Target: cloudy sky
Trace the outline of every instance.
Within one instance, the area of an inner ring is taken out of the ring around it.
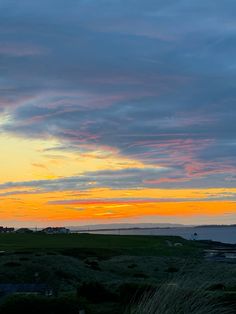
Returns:
[[[0,212],[1,224],[24,225],[68,225],[113,222],[174,222],[190,224],[207,223],[236,223],[236,25],[235,16],[236,4],[234,0],[145,0],[0,0],[0,174]]]

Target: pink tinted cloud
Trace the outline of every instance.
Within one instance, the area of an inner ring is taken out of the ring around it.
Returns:
[[[214,144],[214,140],[206,139],[188,139],[184,140],[180,139],[169,140],[161,139],[156,140],[138,141],[131,145],[131,147],[144,148],[146,149],[140,153],[135,154],[135,158],[146,160],[150,162],[161,164],[163,166],[169,167],[174,169],[175,166],[179,167],[183,170],[178,170],[177,177],[158,178],[157,180],[145,181],[148,184],[157,184],[167,182],[183,182],[191,180],[193,178],[205,177],[209,175],[229,173],[236,173],[236,169],[233,165],[228,165],[220,161],[209,161],[201,160],[197,154],[206,149],[210,149],[211,145]]]
[[[191,163],[187,164],[185,167],[185,169],[187,173],[190,177],[196,177],[205,176],[213,174],[217,174],[232,173],[230,174],[236,173],[236,169],[234,166],[223,164],[225,163],[219,162],[207,162],[191,161]]]
[[[8,56],[16,57],[33,56],[44,54],[46,51],[46,49],[41,47],[36,46],[27,44],[11,43],[0,43],[0,54]]]
[[[76,130],[68,129],[64,129],[60,134],[60,136],[66,138],[64,139],[70,138],[70,139],[80,143],[85,143],[92,141],[97,141],[100,137],[99,135],[93,134],[87,131]]]
[[[161,179],[153,180],[144,180],[144,183],[147,184],[153,185],[157,184],[166,183],[172,183],[185,182],[190,181],[190,178],[159,178]]]
[[[23,105],[29,101],[35,99],[35,96],[29,95],[19,95],[13,96],[19,92],[13,88],[9,87],[10,88],[0,89],[1,94],[0,99],[0,108],[15,107],[17,107]],[[6,94],[6,96],[3,95]]]

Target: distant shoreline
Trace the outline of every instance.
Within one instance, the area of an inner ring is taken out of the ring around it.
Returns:
[[[166,227],[130,227],[124,228],[126,227],[117,228],[101,228],[93,229],[89,227],[84,229],[71,229],[72,234],[73,233],[77,232],[80,233],[86,232],[107,231],[122,231],[143,230],[150,230],[161,229],[159,230],[168,229],[175,229],[190,228],[188,229],[197,228],[230,228],[235,227],[236,229],[236,224],[232,224],[234,225],[206,225],[188,226],[176,226],[170,227],[172,226]]]
[[[71,230],[71,233],[77,233],[81,234],[83,233],[100,234],[119,235],[123,236],[127,235],[134,236],[142,235],[157,236],[179,236],[185,239],[190,240],[204,240],[232,244],[236,245],[236,225],[214,225],[208,226],[204,225],[204,226],[188,226],[162,227],[142,227],[104,228],[97,228],[77,229]]]

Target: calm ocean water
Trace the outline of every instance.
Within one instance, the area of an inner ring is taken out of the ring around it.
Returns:
[[[94,231],[90,233],[110,234],[131,235],[173,235],[180,236],[186,239],[192,239],[194,233],[197,233],[197,240],[210,240],[222,242],[227,243],[236,244],[236,226],[234,227],[200,227],[196,228],[188,227],[168,228],[156,229],[143,229],[121,230],[98,231]]]

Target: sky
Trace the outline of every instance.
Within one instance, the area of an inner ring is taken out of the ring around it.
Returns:
[[[0,224],[17,226],[80,225],[100,223],[143,222],[164,222],[190,224],[225,224],[236,223],[236,25],[235,15],[236,5],[235,0],[145,0],[0,0]]]

